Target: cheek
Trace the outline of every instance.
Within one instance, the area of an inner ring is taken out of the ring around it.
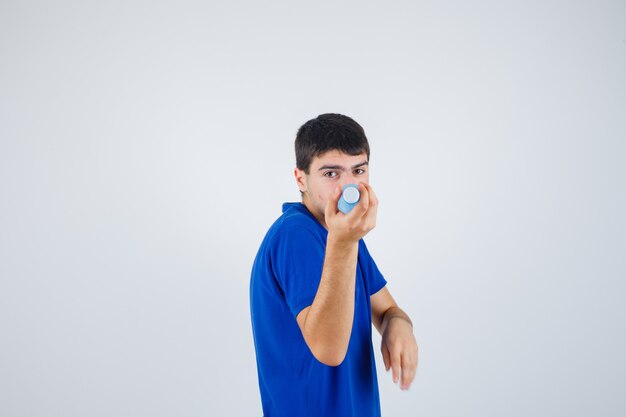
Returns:
[[[325,205],[326,201],[328,198],[327,190],[324,187],[320,188],[318,187],[315,191],[315,196],[316,200],[321,204],[319,205]]]
[[[332,185],[328,185],[319,189],[318,190],[318,198],[324,201],[324,204],[328,198],[329,199],[330,196],[333,191],[335,185],[334,184]]]
[[[334,185],[325,188],[317,194],[318,201],[320,201],[320,205],[325,207],[327,203],[327,201],[331,198],[331,194],[333,193],[335,185],[333,184]]]

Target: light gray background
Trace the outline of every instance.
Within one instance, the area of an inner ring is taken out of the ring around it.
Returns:
[[[364,125],[372,146],[371,179],[381,201],[378,226],[366,239],[396,298],[413,319],[420,350],[418,376],[409,392],[400,392],[378,361],[382,407],[384,416],[622,416],[626,411],[625,387],[626,169],[626,5],[618,1],[406,1],[400,2],[2,1],[0,7],[0,416],[261,416],[248,304],[249,271],[259,243],[284,202],[299,199],[293,176],[293,139],[300,124],[324,111],[348,114]]]

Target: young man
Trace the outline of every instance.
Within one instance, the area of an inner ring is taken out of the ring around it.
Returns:
[[[295,142],[296,154],[295,178],[302,196],[302,203],[284,203],[282,209],[283,213],[270,228],[261,245],[252,268],[250,290],[251,315],[263,412],[265,417],[307,417],[380,416],[380,406],[372,339],[372,323],[382,335],[382,354],[387,371],[391,368],[394,382],[400,382],[401,389],[408,389],[415,375],[418,351],[410,319],[397,305],[385,286],[386,282],[370,255],[362,238],[375,226],[378,201],[369,181],[369,144],[361,126],[349,117],[337,114],[324,114],[305,123],[298,131]],[[344,215],[337,207],[343,184],[357,183],[362,198],[350,213]]]

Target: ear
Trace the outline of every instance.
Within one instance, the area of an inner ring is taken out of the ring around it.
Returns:
[[[294,174],[297,185],[301,193],[302,192],[307,192],[306,174],[304,171],[297,168],[294,169]]]

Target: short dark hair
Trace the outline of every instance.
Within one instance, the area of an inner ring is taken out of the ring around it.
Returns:
[[[331,150],[337,150],[350,155],[358,155],[365,152],[369,161],[370,154],[370,150],[368,141],[363,129],[358,123],[348,116],[334,113],[326,113],[308,121],[300,127],[297,133],[295,141],[296,167],[309,174],[310,166],[313,158]]]

